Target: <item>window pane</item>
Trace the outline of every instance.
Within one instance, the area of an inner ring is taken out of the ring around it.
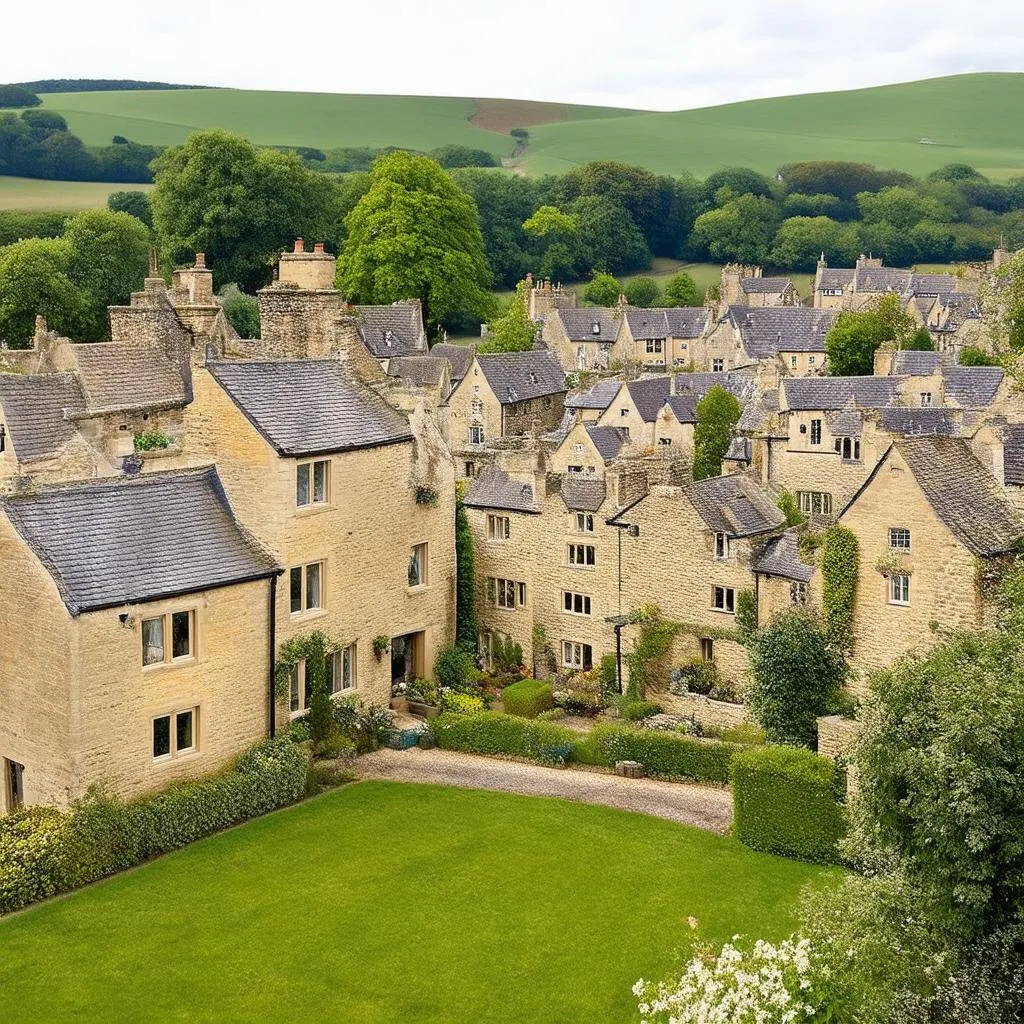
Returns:
[[[354,648],[350,646],[345,648],[342,652],[342,689],[350,689],[353,685],[353,672]]]
[[[174,612],[171,617],[172,633],[172,658],[178,658],[189,657],[192,653],[191,630],[192,612]]]
[[[314,487],[313,500],[319,503],[323,503],[327,502],[327,478],[328,462],[324,461],[319,461],[314,464]]]
[[[290,570],[290,610],[293,614],[302,611],[302,567],[295,567]]]
[[[289,676],[290,686],[290,702],[289,706],[291,712],[296,712],[300,710],[299,668],[297,664],[291,667]]]
[[[296,466],[296,502],[297,506],[304,506],[308,504],[310,500],[309,487],[309,465],[305,464]]]
[[[142,620],[143,665],[149,665],[164,662],[164,650],[163,617]]]
[[[306,609],[320,608],[321,604],[321,563],[312,563],[306,567]]]
[[[564,592],[564,607],[566,611],[572,611],[572,605],[573,597],[570,592]]]
[[[170,754],[170,716],[164,716],[153,721],[153,758],[166,756]]]
[[[184,712],[178,713],[176,717],[176,752],[182,752],[192,749],[194,745],[193,738],[193,713],[191,710]]]

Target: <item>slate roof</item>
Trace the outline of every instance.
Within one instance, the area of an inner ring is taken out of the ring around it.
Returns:
[[[563,329],[569,341],[584,342],[598,342],[613,343],[617,338],[621,324],[618,308],[602,307],[584,307],[580,308],[560,308],[555,310],[555,315],[559,317]],[[594,324],[598,324],[598,332],[594,332]]]
[[[724,458],[725,460],[744,463],[750,463],[752,456],[752,443],[749,437],[737,436],[732,438]]]
[[[553,353],[547,350],[528,351],[477,355],[477,361],[489,385],[500,403],[504,405],[565,392],[565,372]]]
[[[1018,485],[1024,485],[1024,424],[1014,424],[1006,427],[1006,432],[1004,442],[1004,479],[1007,484]]]
[[[619,456],[623,447],[628,441],[628,432],[621,428],[609,426],[600,426],[588,425],[585,430],[604,461],[608,463]]]
[[[779,412],[779,390],[775,388],[763,392],[754,399],[746,404],[737,423],[736,430],[744,432],[756,432],[763,429],[766,421],[769,417]]]
[[[293,457],[380,446],[411,440],[412,436],[406,419],[366,387],[351,378],[341,362],[335,359],[314,360],[216,362],[208,364],[209,371],[247,418],[280,456]]]
[[[768,540],[754,555],[751,562],[751,569],[758,574],[774,576],[805,583],[809,582],[813,575],[814,567],[805,563],[800,559],[797,538],[797,532],[794,527]]]
[[[893,374],[900,375],[927,376],[936,372],[942,363],[939,353],[926,351],[906,350],[900,350],[893,353]]]
[[[170,361],[162,349],[155,346],[103,342],[73,345],[71,349],[76,363],[88,413],[141,406],[184,405],[191,397],[181,370]]]
[[[505,471],[491,469],[482,473],[473,483],[463,499],[463,504],[467,507],[536,513],[541,511],[535,502],[534,489],[531,484],[511,480]]]
[[[761,293],[782,293],[792,287],[792,281],[784,277],[747,277],[740,280],[740,286],[743,292],[748,294]]]
[[[17,531],[50,573],[70,614],[163,598],[276,575],[279,570],[271,556],[261,549],[237,524],[215,469],[152,474],[109,482],[65,485],[24,496],[7,497],[0,504]]]
[[[841,289],[845,290],[852,282],[856,273],[853,268],[823,268],[819,282],[819,289]]]
[[[709,314],[707,308],[703,307],[673,307],[644,309],[638,308],[629,308],[626,312],[627,323],[634,340],[664,339],[669,337],[690,339],[700,337],[706,328]]]
[[[982,366],[944,366],[942,370],[945,398],[954,401],[962,408],[977,409],[989,406],[995,398],[1004,376],[1002,367]]]
[[[568,396],[565,401],[565,409],[587,409],[602,410],[606,409],[616,397],[621,386],[621,382],[615,377],[598,381],[588,389]]]
[[[65,412],[75,414],[85,411],[85,400],[75,374],[67,373],[22,375],[3,372],[0,376],[0,408],[3,414],[0,421],[4,422],[19,462],[43,458],[54,454],[77,434],[76,426],[66,418]]]
[[[603,479],[584,478],[577,474],[565,474],[562,478],[560,488],[560,494],[567,508],[574,511],[597,512],[606,499],[606,487]]]
[[[922,295],[932,296],[955,291],[959,282],[957,278],[951,275],[943,274],[913,274],[910,283],[910,290],[915,296]]]
[[[442,384],[450,366],[447,359],[433,355],[395,356],[388,363],[388,376],[402,379],[418,386],[425,387],[438,386]]]
[[[430,349],[430,355],[447,359],[451,368],[451,380],[453,385],[464,378],[472,362],[476,349],[474,345],[460,345],[441,343]]]
[[[954,417],[949,409],[938,407],[913,408],[909,407],[891,407],[880,410],[880,425],[890,433],[904,436],[931,435],[953,436],[957,432]]]
[[[745,476],[729,475],[709,478],[687,484],[685,490],[693,505],[711,530],[735,537],[751,536],[777,528],[785,522],[785,517],[763,490]]]
[[[675,374],[676,396],[685,400],[679,403],[680,410],[687,408],[687,401],[698,400],[716,386],[722,387],[743,402],[749,399],[755,389],[755,378],[751,373],[724,372],[703,372]],[[666,375],[641,378],[627,382],[626,387],[638,411],[645,422],[654,422],[661,409],[671,396],[672,377]]]
[[[942,331],[956,331],[968,320],[980,319],[981,313],[977,295],[971,293],[955,292],[940,294],[937,299],[941,312],[941,319],[935,330]]]
[[[977,555],[988,556],[1009,550],[1024,531],[1021,523],[997,482],[974,455],[966,441],[948,437],[930,436],[896,440],[895,444],[938,517],[965,546]]]
[[[829,425],[829,429],[833,436],[844,438],[855,438],[861,436],[863,427],[863,416],[850,401],[838,414],[831,418]]]
[[[740,335],[745,351],[755,359],[772,358],[780,351],[795,352],[825,352],[825,335],[834,324],[839,314],[837,310],[819,309],[801,306],[761,307],[729,306],[729,315]]]
[[[419,304],[400,301],[389,305],[356,306],[360,336],[373,355],[379,359],[418,352],[425,353],[428,347]]]
[[[891,376],[852,376],[848,377],[784,377],[782,384],[788,408],[795,410],[841,410],[852,399],[858,408],[880,408],[896,404],[898,400],[898,390],[903,378]]]
[[[860,268],[856,271],[855,282],[856,292],[893,292],[902,293],[907,291],[911,281],[912,271],[897,268],[869,266]]]

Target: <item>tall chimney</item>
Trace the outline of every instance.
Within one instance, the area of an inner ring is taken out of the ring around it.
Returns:
[[[205,252],[197,252],[195,255],[195,260],[194,269],[206,269],[205,256]]]
[[[304,253],[305,249],[304,244],[304,240],[300,237],[296,239],[294,245],[294,253]]]

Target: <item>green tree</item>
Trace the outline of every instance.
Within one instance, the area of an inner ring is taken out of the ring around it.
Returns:
[[[720,475],[722,461],[728,449],[734,429],[741,412],[741,405],[734,395],[715,384],[697,404],[694,434],[693,479],[697,480]]]
[[[650,265],[651,253],[643,235],[627,210],[605,196],[589,195],[575,200],[570,209],[578,224],[581,258],[586,260],[588,265],[616,273],[644,268]]]
[[[986,181],[987,179],[971,166],[964,163],[950,163],[927,174],[928,181],[948,181],[952,182],[975,181]]]
[[[608,307],[613,306],[617,303],[619,295],[623,293],[623,287],[620,281],[608,273],[594,271],[591,279],[585,288],[583,297],[585,301],[594,305]]]
[[[661,292],[657,282],[653,277],[642,276],[633,279],[626,285],[625,292],[627,301],[630,305],[642,308],[649,308],[657,306],[661,297]]]
[[[898,349],[910,347],[918,328],[912,317],[902,311],[898,296],[890,294],[877,301],[874,308],[860,312],[842,311],[833,327],[826,336],[825,343],[830,373],[834,376],[869,375],[873,373],[875,351],[884,343],[893,342]]]
[[[489,324],[491,335],[478,346],[478,351],[484,353],[498,353],[527,351],[533,348],[538,325],[528,317],[526,286],[525,282],[520,282],[517,286],[516,293],[510,301],[504,313]]]
[[[447,145],[434,149],[429,155],[442,167],[448,169],[474,167],[495,167],[500,166],[498,159],[488,151],[459,145]]]
[[[45,317],[50,327],[60,333],[74,337],[90,304],[90,297],[70,279],[68,272],[71,261],[69,245],[62,239],[28,238],[5,247],[0,252],[0,339],[12,348],[28,348],[31,342],[37,314]]]
[[[456,645],[471,653],[476,653],[478,641],[478,631],[475,602],[475,590],[476,586],[472,532],[463,502],[466,485],[463,481],[457,486],[455,512],[456,584],[456,605],[455,609]]]
[[[906,344],[903,347],[904,349],[922,351],[934,351],[934,343],[930,334],[926,328],[922,326],[917,329]]]
[[[778,209],[771,200],[744,194],[728,202],[720,208],[703,213],[696,219],[690,239],[691,246],[718,261],[736,261],[744,263],[757,264],[766,262],[779,224]]]
[[[892,170],[879,170],[868,164],[845,161],[804,161],[784,165],[778,170],[784,186],[790,193],[815,194],[831,194],[842,200],[852,200],[860,192],[876,192],[887,187],[897,185],[913,185],[914,179],[906,173]]]
[[[1014,254],[997,271],[997,287],[986,292],[983,298],[984,311],[992,326],[997,351],[1004,350],[1007,342],[1014,352],[1024,351],[1024,248]]]
[[[353,301],[365,303],[388,303],[404,298],[420,298],[425,322],[434,331],[449,317],[460,313],[485,320],[493,310],[493,300],[487,290],[493,278],[487,265],[474,201],[431,159],[397,151],[379,159],[372,168],[370,188],[345,220],[348,234],[339,260],[338,285]]]
[[[767,198],[772,196],[772,182],[764,175],[746,167],[726,167],[711,174],[701,183],[701,197],[705,208],[722,204],[717,201],[724,188],[730,197],[737,197],[745,195]]]
[[[752,634],[747,641],[751,672],[751,683],[747,693],[747,704],[770,741],[816,747],[817,718],[828,713],[835,705],[845,674],[845,663],[830,645],[826,632],[816,618],[805,612],[790,611],[777,614],[769,623]]]
[[[958,362],[960,366],[999,366],[1003,364],[998,357],[987,354],[982,350],[976,347],[970,346],[966,346],[959,351]]]
[[[577,217],[565,213],[554,206],[544,205],[536,209],[532,215],[523,223],[523,229],[530,236],[538,239],[562,241],[577,234],[579,229],[579,221]]]
[[[845,225],[824,216],[811,217],[791,217],[783,221],[774,238],[770,259],[774,265],[792,270],[814,271],[821,253],[825,253],[833,265],[846,265],[856,259],[859,243],[856,229],[850,225]]]
[[[109,337],[108,306],[128,304],[132,291],[140,290],[148,270],[148,257],[151,241],[150,231],[139,219],[127,213],[93,210],[78,214],[68,221],[63,237],[69,252],[68,277],[89,296],[89,309],[82,312],[76,335],[91,341]]]
[[[225,314],[242,339],[259,339],[261,329],[259,313],[259,304],[257,299],[241,291],[236,283],[231,283],[221,288],[218,293]]]
[[[692,307],[702,305],[703,299],[692,277],[684,272],[680,272],[669,279],[666,284],[662,300],[665,306],[672,307]]]
[[[184,144],[167,150],[153,162],[156,184],[150,195],[163,261],[176,266],[190,261],[196,251],[204,251],[213,270],[215,287],[234,281],[251,292],[268,282],[278,254],[289,247],[297,236],[325,241],[337,220],[337,197],[332,178],[307,169],[298,155],[258,148],[242,137],[219,130],[205,130],[191,134]]]
[[[107,202],[107,207],[109,211],[127,213],[142,221],[149,228],[153,227],[152,207],[147,194],[141,191],[119,191],[109,194]]]
[[[24,108],[38,106],[42,103],[40,98],[29,90],[18,85],[0,85],[0,108]]]
[[[926,219],[940,221],[946,219],[941,204],[929,197],[924,196],[913,189],[899,186],[893,186],[877,192],[866,192],[857,195],[856,200],[864,221],[868,223],[885,223],[900,231],[908,231],[919,222]]]

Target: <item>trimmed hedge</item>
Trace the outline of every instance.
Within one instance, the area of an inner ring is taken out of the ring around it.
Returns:
[[[534,718],[540,713],[555,707],[551,684],[535,679],[524,679],[505,688],[502,693],[502,703],[505,713],[527,718]]]
[[[622,719],[629,721],[637,721],[661,713],[662,709],[660,705],[653,702],[641,700],[624,700],[619,707],[619,713]]]
[[[537,721],[512,715],[486,711],[471,715],[444,713],[429,722],[428,726],[435,738],[438,748],[484,754],[505,754],[543,760],[542,751],[572,743],[579,734],[569,729],[544,721]]]
[[[732,758],[742,747],[717,741],[701,740],[680,734],[650,729],[639,729],[613,725],[599,725],[576,744],[576,759],[583,763],[612,767],[619,760],[639,761],[652,774],[706,782],[725,783],[729,781],[729,768]]]
[[[747,748],[733,759],[732,770],[735,834],[742,843],[752,849],[813,862],[834,863],[839,861],[837,845],[846,828],[846,813],[838,798],[840,778],[834,763],[807,750],[777,746]]]
[[[299,800],[306,790],[310,759],[307,751],[284,738],[261,741],[242,755],[228,770],[204,779],[178,784],[158,794],[127,803],[104,796],[91,796],[68,812],[36,807],[0,819],[0,913],[6,913],[115,873],[246,820]]]

